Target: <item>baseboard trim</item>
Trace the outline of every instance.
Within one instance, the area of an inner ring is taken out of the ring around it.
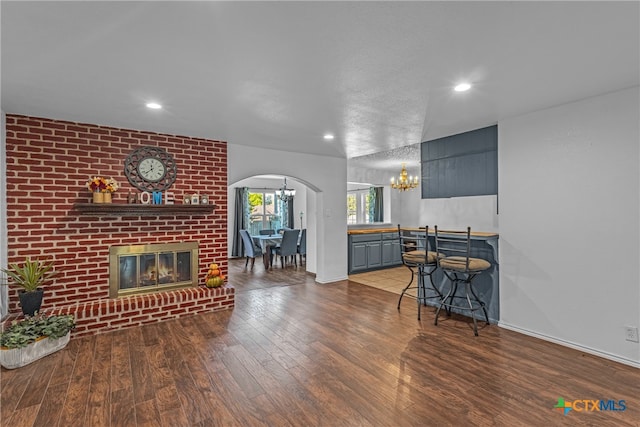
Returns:
[[[319,280],[316,275],[316,279],[315,280],[317,283],[324,284],[332,283],[341,281],[346,280],[348,280],[348,276],[344,276],[342,277],[329,279]]]
[[[574,349],[600,357],[640,369],[640,361],[636,361],[587,347],[568,341],[535,332],[515,326],[502,322],[498,322],[498,326],[502,328],[533,337]]]

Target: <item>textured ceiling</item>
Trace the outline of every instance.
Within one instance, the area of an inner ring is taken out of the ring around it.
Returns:
[[[8,112],[222,140],[230,143],[348,158],[370,155],[497,123],[500,119],[639,84],[639,2],[138,2],[1,2],[1,48],[2,110]],[[471,91],[457,94],[450,89],[462,79],[475,84]],[[395,170],[399,159],[389,154],[370,157],[381,166],[390,155]],[[164,109],[154,112],[143,107],[150,99],[164,104]],[[327,131],[336,135],[332,142],[325,142],[322,137]],[[366,158],[352,159],[363,164]]]

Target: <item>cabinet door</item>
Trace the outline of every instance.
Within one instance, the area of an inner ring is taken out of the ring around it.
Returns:
[[[398,265],[402,264],[402,256],[401,252],[400,241],[396,239],[393,243],[393,244],[395,248],[393,254],[393,263],[394,265]]]
[[[388,240],[382,242],[382,265],[387,266],[395,265],[401,263],[401,258],[399,242],[398,240]]]
[[[352,243],[351,248],[351,258],[350,256],[351,265],[350,272],[353,272],[361,270],[365,270],[367,267],[367,243]]]
[[[382,254],[381,241],[371,242],[367,243],[367,267],[372,268],[382,266]]]

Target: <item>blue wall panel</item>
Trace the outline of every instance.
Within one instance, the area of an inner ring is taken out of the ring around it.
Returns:
[[[498,194],[497,153],[497,125],[476,130],[434,140],[423,142],[421,146],[421,178],[422,198],[440,198]]]

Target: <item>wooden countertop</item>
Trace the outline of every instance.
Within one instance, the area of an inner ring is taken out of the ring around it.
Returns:
[[[360,229],[348,230],[347,234],[369,234],[373,233],[392,232],[396,232],[399,230],[396,228],[369,228],[365,229]]]
[[[358,229],[348,230],[347,234],[349,235],[379,233],[398,232],[397,226],[393,228],[378,228]],[[496,237],[500,235],[494,232],[490,232],[474,231],[472,229],[471,235],[477,237]],[[412,229],[419,230],[419,228],[407,227],[408,229]],[[430,234],[432,234],[433,230],[430,226]],[[447,230],[439,230],[442,232],[446,233]]]

